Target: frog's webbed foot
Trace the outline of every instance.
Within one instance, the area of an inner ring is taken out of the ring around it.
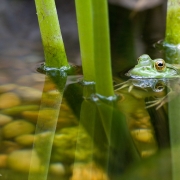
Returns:
[[[116,88],[118,88],[114,90],[117,91],[123,89],[127,87],[129,87],[128,90],[128,92],[131,92],[134,86],[132,82],[129,80],[126,81],[122,83],[120,83],[114,86]]]

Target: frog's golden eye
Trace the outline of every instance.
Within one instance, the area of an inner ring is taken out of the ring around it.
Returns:
[[[155,59],[157,60],[153,60],[155,61],[154,66],[154,68],[158,71],[164,71],[166,69],[166,65],[164,60],[162,59]]]

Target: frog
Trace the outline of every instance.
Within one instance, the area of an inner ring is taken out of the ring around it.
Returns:
[[[159,58],[152,60],[149,55],[145,54],[143,54],[137,59],[138,63],[135,67],[128,71],[128,72],[126,75],[133,78],[169,78],[180,77],[179,69],[176,66],[165,62],[163,59]]]
[[[138,63],[135,67],[129,70],[125,75],[131,78],[124,82],[119,84],[119,83],[115,85],[115,91],[118,91],[127,87],[128,87],[128,91],[129,93],[134,89],[132,88],[136,87],[136,89],[140,89],[146,91],[148,95],[153,94],[156,96],[156,92],[157,93],[163,92],[166,87],[170,90],[169,91],[164,97],[158,98],[153,101],[148,102],[146,108],[149,108],[157,105],[157,109],[158,109],[162,106],[167,102],[168,102],[169,97],[174,97],[178,94],[179,90],[177,93],[177,88],[174,88],[176,82],[177,85],[177,79],[180,78],[180,69],[177,65],[166,63],[163,59],[159,58],[152,60],[149,55],[145,54],[143,54],[137,59]]]

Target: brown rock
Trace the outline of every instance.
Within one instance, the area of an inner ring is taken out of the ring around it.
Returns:
[[[16,91],[20,98],[21,97],[24,101],[33,102],[39,102],[41,100],[42,92],[36,89],[29,87],[23,86],[21,86],[17,88]]]
[[[8,154],[16,150],[18,150],[22,148],[21,146],[14,142],[10,141],[2,141],[1,144],[0,148],[0,152],[3,153]]]
[[[37,84],[33,84],[31,87],[35,89],[40,90],[42,93],[43,89],[43,85],[44,87],[43,83],[35,83]]]
[[[32,73],[32,75],[31,75],[35,82],[44,82],[45,80],[45,75],[44,74],[36,73]]]
[[[21,85],[27,86],[33,84],[33,78],[29,75],[23,75],[25,76],[21,76],[17,81],[18,84]]]
[[[72,180],[81,180],[79,179],[84,180],[88,179],[95,180],[109,180],[109,179],[106,173],[99,167],[94,163],[91,163],[87,164],[75,164],[74,168],[73,169],[73,173],[71,178],[69,179]]]
[[[7,165],[7,157],[9,157],[5,154],[0,154],[0,168],[5,168]]]
[[[39,110],[39,106],[37,105],[19,105],[21,106],[10,107],[12,108],[3,109],[1,112],[4,114],[13,116],[18,115],[19,115],[24,111],[30,111]]]
[[[54,83],[51,83],[53,82],[49,79],[46,79],[46,81],[44,85],[44,90],[43,91],[45,92],[50,91],[56,89],[56,87]]]
[[[34,141],[34,135],[30,134],[25,134],[27,135],[22,135],[15,138],[15,141],[20,145],[25,146],[29,146],[33,145]]]
[[[0,93],[3,93],[14,90],[17,86],[18,85],[12,84],[4,84],[6,85],[1,85],[0,88]]]
[[[133,130],[132,129],[131,134],[135,140],[136,139],[138,141],[146,143],[154,143],[155,141],[155,139],[153,131],[148,129],[135,129],[137,130]]]
[[[32,172],[36,173],[40,171],[40,160],[36,152],[31,150],[18,150],[20,151],[15,151],[10,154],[7,159],[7,163],[8,167],[12,169],[13,170],[23,172],[29,172],[29,169]]]
[[[27,122],[23,120],[18,120],[11,122],[6,125],[2,128],[2,131],[3,137],[9,139],[7,138],[12,138],[16,137],[20,135],[26,134],[30,134],[30,133],[34,132],[35,128],[35,126],[29,122]]]
[[[32,74],[21,76],[17,81],[17,83],[24,86],[31,86],[37,83],[41,85],[41,89],[42,89],[44,80],[45,79],[45,75],[44,74],[36,73],[30,73]]]
[[[49,168],[49,172],[54,175],[62,176],[65,175],[65,168],[63,164],[61,163],[54,163],[50,164]]]
[[[32,122],[36,123],[38,118],[39,111],[26,111],[22,112],[23,119],[24,118],[31,121]]]
[[[0,126],[3,126],[8,123],[12,121],[12,117],[6,115],[0,114]]]
[[[4,109],[12,107],[19,105],[20,105],[21,102],[18,96],[14,93],[5,93],[1,95],[0,98],[0,109]]]

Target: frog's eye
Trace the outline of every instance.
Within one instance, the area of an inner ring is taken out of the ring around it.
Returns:
[[[164,71],[166,69],[166,65],[164,60],[162,59],[157,59],[156,61],[155,59],[154,68],[158,71]]]
[[[159,81],[155,83],[153,89],[155,92],[160,92],[164,90],[165,88],[165,83],[163,81]]]

